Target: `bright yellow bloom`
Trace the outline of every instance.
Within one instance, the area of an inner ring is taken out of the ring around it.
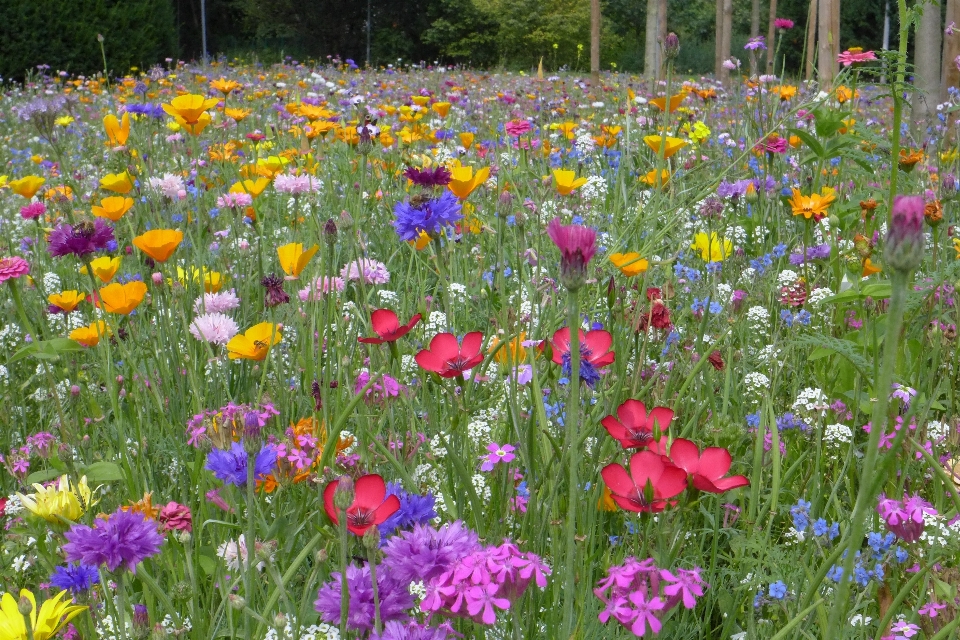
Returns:
[[[526,350],[522,344],[526,339],[525,331],[520,334],[508,342],[502,347],[497,350],[500,340],[496,336],[492,339],[488,353],[494,353],[494,360],[499,364],[512,367],[525,362],[526,358]]]
[[[73,200],[73,191],[69,185],[60,185],[53,188],[46,190],[43,195],[44,199],[51,200],[57,202],[65,202]]]
[[[114,283],[100,289],[99,294],[103,309],[108,312],[123,315],[129,315],[143,300],[147,291],[147,285],[140,281],[132,281],[125,284]]]
[[[50,304],[55,306],[68,313],[73,311],[85,298],[84,294],[76,290],[70,290],[52,294],[47,297]]]
[[[54,122],[57,126],[66,127],[76,121],[72,116],[66,115],[56,118]]]
[[[252,114],[251,110],[239,108],[225,108],[224,113],[227,117],[233,119],[237,124]]]
[[[428,246],[429,246],[432,240],[431,236],[427,233],[421,229],[419,236],[415,240],[407,241],[412,246],[418,251],[422,250]]]
[[[656,170],[651,170],[639,178],[640,181],[651,186],[657,186],[658,180]],[[659,178],[659,186],[663,187],[667,185],[671,177],[670,171],[667,169],[663,169]]]
[[[126,143],[128,139],[130,131],[130,118],[128,113],[124,113],[119,121],[115,115],[109,114],[103,118],[103,124],[108,138],[109,146],[114,147],[123,147]]]
[[[270,180],[266,178],[259,178],[255,180],[244,180],[241,182],[236,182],[230,187],[229,192],[234,193],[247,193],[254,199],[258,197],[266,188],[270,184]]]
[[[134,204],[134,200],[132,198],[120,196],[111,196],[102,199],[99,205],[93,205],[91,208],[92,214],[96,217],[106,218],[116,223],[125,213],[131,209]]]
[[[854,98],[859,97],[859,92],[853,90],[843,85],[841,85],[836,88],[836,92],[835,90],[837,100],[842,104]]]
[[[462,146],[466,149],[470,149],[472,146],[475,138],[475,134],[470,132],[461,132],[459,136]]]
[[[473,191],[488,179],[490,171],[490,167],[484,167],[478,170],[475,175],[471,166],[455,166],[450,169],[451,173],[451,179],[448,185],[449,190],[462,201],[466,199]]]
[[[692,140],[698,144],[701,144],[711,136],[711,130],[701,121],[695,122],[689,135]]]
[[[62,591],[53,598],[43,602],[38,612],[34,594],[29,590],[21,589],[19,599],[30,601],[32,611],[28,614],[34,640],[52,640],[68,622],[89,607],[74,605],[67,591]],[[27,640],[30,636],[26,628],[25,617],[20,613],[18,600],[9,592],[4,594],[0,604],[0,640]]]
[[[137,236],[132,241],[134,245],[157,262],[166,262],[183,239],[184,235],[181,230],[156,229]]]
[[[267,321],[253,326],[241,334],[234,336],[227,344],[228,356],[230,360],[237,359],[263,360],[267,355],[271,346],[280,342],[282,338],[279,328]]]
[[[448,114],[451,107],[451,102],[437,102],[431,105],[431,109],[438,114],[441,118],[445,118]]]
[[[956,259],[960,260],[960,238],[953,238],[953,243],[956,254]]]
[[[165,112],[174,117],[181,126],[185,125],[194,125],[199,123],[203,115],[207,115],[209,123],[209,114],[206,113],[208,109],[214,107],[218,104],[219,100],[212,98],[208,99],[201,95],[193,94],[185,94],[175,98],[168,104],[163,104],[162,107]]]
[[[780,101],[788,101],[797,95],[798,86],[784,85],[779,85],[771,88],[771,92],[779,95]]]
[[[133,177],[126,171],[121,173],[107,174],[101,179],[99,184],[100,188],[120,194],[125,194],[131,191],[134,187]]]
[[[45,178],[37,176],[25,176],[25,177],[9,182],[9,186],[12,191],[25,198],[29,199],[33,197],[45,182]]]
[[[727,239],[721,239],[716,232],[711,232],[709,236],[705,233],[696,233],[692,247],[694,250],[700,253],[702,259],[706,262],[720,262],[731,255],[733,250],[733,245],[731,241]]]
[[[648,269],[649,264],[647,260],[642,258],[638,252],[629,252],[627,253],[615,253],[609,256],[609,260],[619,269],[622,274],[628,277],[632,277],[644,272]]]
[[[823,187],[820,194],[813,193],[808,196],[803,196],[797,188],[792,189],[792,197],[790,200],[790,205],[795,216],[802,216],[807,219],[813,218],[817,221],[826,216],[826,212],[830,204],[836,199],[835,192],[831,187]]]
[[[108,256],[102,256],[91,261],[89,266],[93,269],[93,274],[104,283],[110,282],[118,270],[121,263],[121,257],[116,257],[112,258]],[[86,266],[80,268],[80,273],[87,274],[88,270]]]
[[[644,141],[655,153],[659,154],[662,143],[664,146],[664,158],[669,158],[689,143],[685,140],[667,136],[665,143],[660,135],[650,135],[644,137]]]
[[[48,488],[40,484],[33,484],[36,493],[27,495],[17,494],[24,508],[33,514],[50,522],[59,522],[61,518],[73,521],[78,520],[91,503],[91,492],[84,475],[77,484],[71,485],[68,476],[64,475],[59,478],[58,483]]]
[[[206,293],[216,293],[222,288],[225,278],[221,272],[213,271],[209,270],[205,267],[201,268],[191,267],[191,279],[196,285],[202,283]],[[188,282],[188,275],[184,268],[177,266],[177,280],[181,286],[186,287]],[[167,279],[168,283],[172,284],[172,279]]]
[[[286,274],[294,278],[298,277],[311,259],[319,249],[318,245],[314,245],[305,251],[302,243],[290,243],[277,248],[281,268]]]
[[[99,342],[101,337],[109,333],[108,328],[105,322],[101,320],[90,324],[86,327],[82,327],[72,330],[68,336],[71,339],[87,347],[95,347]]]
[[[553,174],[553,180],[555,188],[560,195],[565,196],[587,183],[587,178],[576,178],[575,172],[571,170],[554,169]]]

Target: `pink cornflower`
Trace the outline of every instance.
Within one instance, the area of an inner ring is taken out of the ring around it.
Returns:
[[[227,208],[242,209],[252,205],[253,199],[250,194],[243,192],[230,192],[220,196],[216,202],[218,208]]]
[[[486,472],[492,471],[497,464],[502,463],[508,463],[515,459],[515,447],[509,444],[500,445],[495,442],[491,442],[487,447],[488,454],[481,456],[483,462],[480,469]]]
[[[13,279],[19,278],[29,272],[30,267],[27,261],[20,257],[16,256],[12,257],[7,257],[0,259],[0,283]]]
[[[47,210],[45,204],[41,202],[34,202],[21,208],[20,211],[21,216],[25,219],[36,219],[45,214]]]
[[[206,293],[196,299],[194,305],[194,311],[199,314],[204,313],[222,313],[238,308],[241,300],[236,296],[234,289],[227,292]]]
[[[561,280],[568,289],[577,289],[585,282],[586,268],[596,251],[596,232],[592,229],[578,225],[563,225],[558,218],[554,218],[548,225],[546,230],[548,235],[561,252]]]
[[[293,195],[299,195],[304,193],[315,192],[319,190],[320,184],[316,178],[308,175],[294,175],[280,174],[275,177],[274,182],[274,187],[277,192]]]
[[[340,273],[341,278],[345,281],[350,280],[359,280],[362,278],[365,284],[384,284],[390,282],[390,273],[384,263],[375,260],[364,258],[351,262],[344,266]]]
[[[846,67],[856,63],[871,61],[873,61],[877,59],[873,51],[863,51],[851,49],[843,52],[838,55],[837,61]]]
[[[186,193],[185,184],[183,178],[167,172],[162,178],[153,177],[148,180],[148,184],[152,189],[161,193],[170,200],[182,200],[186,198]]]
[[[300,300],[304,302],[313,301],[319,301],[323,296],[328,295],[332,292],[339,292],[343,291],[345,284],[343,279],[339,277],[324,276],[316,280],[313,284],[306,287],[298,292]]]
[[[504,129],[509,136],[514,137],[519,137],[533,129],[531,124],[528,120],[516,119],[507,122],[504,126]]]
[[[225,344],[239,332],[239,327],[233,319],[222,313],[206,313],[195,318],[189,328],[191,333],[196,339],[215,344]]]
[[[781,30],[786,30],[790,29],[794,27],[794,21],[789,19],[783,18],[776,18],[774,21],[774,25],[776,29]]]

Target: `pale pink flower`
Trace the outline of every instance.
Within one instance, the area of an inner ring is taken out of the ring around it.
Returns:
[[[385,264],[372,259],[362,258],[362,259],[349,263],[343,267],[340,274],[343,281],[352,280],[360,280],[362,275],[365,284],[384,284],[390,281],[390,274]]]
[[[314,283],[300,290],[298,293],[300,300],[304,302],[320,300],[324,296],[334,291],[339,292],[343,290],[345,285],[344,280],[339,277],[323,277],[317,279]]]
[[[206,313],[195,318],[189,328],[191,333],[196,339],[215,344],[225,344],[239,332],[239,327],[233,319],[222,313]]]
[[[239,299],[236,295],[234,289],[227,292],[207,293],[202,295],[195,300],[194,311],[199,314],[204,313],[223,313],[234,309],[238,307],[240,303]]]
[[[162,178],[153,177],[149,178],[148,183],[150,188],[161,193],[170,200],[181,200],[186,198],[185,184],[182,177],[166,172]]]
[[[220,196],[216,203],[219,208],[232,208],[241,209],[250,206],[254,200],[250,194],[243,192],[230,192]]]
[[[877,59],[873,51],[854,51],[848,50],[839,54],[837,60],[846,67],[856,63],[872,61]]]
[[[279,174],[274,180],[274,187],[278,192],[293,195],[299,195],[305,193],[318,191],[320,185],[317,179],[309,175],[295,175]]]

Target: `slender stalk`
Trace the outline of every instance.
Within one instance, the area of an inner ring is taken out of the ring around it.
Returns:
[[[254,571],[255,537],[254,507],[255,503],[255,470],[256,454],[248,451],[247,468],[246,499],[246,533],[245,537],[246,559],[244,570],[244,591],[249,607],[252,603],[252,599]],[[244,636],[246,640],[252,640],[252,618],[249,614],[244,619]]]
[[[341,583],[341,597],[340,638],[347,638],[347,623],[349,607],[349,593],[346,575],[348,559],[348,548],[347,510],[343,509],[339,515],[340,553]]]
[[[372,591],[375,617],[374,620],[375,629],[378,635],[382,632],[382,627],[376,569],[376,556],[377,550],[374,546],[368,549],[368,557],[372,586]]]
[[[575,289],[568,290],[567,323],[569,330],[570,365],[569,400],[566,407],[564,455],[568,462],[568,497],[565,527],[564,577],[563,586],[563,624],[561,638],[569,638],[574,630],[576,574],[576,519],[578,504],[577,498],[579,457],[580,450],[575,444],[579,439],[580,372],[579,315],[579,291]]]

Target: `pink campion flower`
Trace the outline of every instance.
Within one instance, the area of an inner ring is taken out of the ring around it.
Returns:
[[[496,441],[487,445],[487,454],[480,457],[483,461],[480,470],[487,472],[492,471],[497,464],[502,463],[508,463],[515,459],[515,447],[509,444],[499,445]]]
[[[664,594],[671,597],[666,608],[671,608],[670,602],[677,601],[682,601],[685,608],[690,609],[695,608],[696,598],[704,596],[703,583],[698,570],[677,569],[676,574],[666,570],[660,570],[660,576],[666,582],[671,583],[664,587]]]
[[[487,583],[467,588],[465,596],[468,614],[475,618],[479,617],[483,624],[492,625],[496,622],[496,614],[494,607],[504,610],[510,609],[510,601],[497,596],[498,585],[494,583]]]
[[[946,608],[946,605],[932,601],[924,605],[918,610],[918,614],[933,618],[937,617],[939,610]]]
[[[561,253],[561,281],[568,289],[575,290],[582,286],[586,278],[586,268],[596,251],[596,232],[592,229],[578,225],[563,225],[559,218],[555,218],[547,225],[547,233]]]
[[[532,127],[531,123],[527,120],[520,119],[516,119],[507,122],[504,126],[504,128],[507,134],[512,137],[519,137],[530,131]]]
[[[13,279],[19,278],[28,273],[30,269],[29,263],[21,257],[16,256],[12,257],[5,257],[0,260],[0,283]]]
[[[856,63],[878,60],[877,59],[873,51],[863,51],[858,48],[855,49],[849,49],[839,54],[838,55],[837,61],[846,67]]]
[[[229,192],[220,196],[216,201],[217,207],[222,208],[243,209],[252,205],[253,199],[249,193],[243,192]]]
[[[225,344],[239,332],[239,327],[233,319],[222,313],[206,313],[195,318],[189,328],[191,333],[196,339],[215,344]]]
[[[888,498],[882,493],[879,497],[877,511],[883,519],[888,530],[907,542],[913,542],[918,540],[924,529],[923,514],[938,515],[937,510],[928,502],[916,494],[909,496],[905,495],[903,500],[896,500]]]
[[[47,210],[45,204],[42,202],[34,202],[21,208],[20,211],[21,216],[25,219],[36,219],[44,215]]]
[[[908,640],[918,635],[921,629],[918,625],[904,621],[899,621],[891,626],[890,629],[894,634],[894,640]]]
[[[786,30],[790,29],[794,27],[794,21],[789,19],[783,18],[776,18],[774,21],[774,25],[776,29],[781,30]]]
[[[658,596],[654,596],[648,600],[642,590],[637,590],[630,594],[629,599],[636,612],[637,616],[630,628],[631,632],[640,637],[644,635],[646,631],[646,627],[649,626],[651,633],[655,635],[661,630],[662,624],[655,614],[664,609],[665,605]]]

